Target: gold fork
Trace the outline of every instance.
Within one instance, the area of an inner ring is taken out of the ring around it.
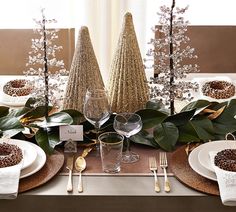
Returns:
[[[166,169],[168,166],[166,152],[160,152],[159,156],[160,158],[160,167],[163,169],[164,173],[164,181],[165,179],[164,189],[166,192],[170,192],[171,188],[170,187],[170,183],[168,179]]]
[[[152,172],[153,172],[155,181],[155,190],[156,192],[160,192],[160,188],[159,183],[157,176],[157,165],[156,158],[154,157],[149,157],[149,167]]]

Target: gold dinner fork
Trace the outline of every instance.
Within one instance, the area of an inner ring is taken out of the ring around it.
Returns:
[[[164,179],[165,183],[164,185],[164,189],[166,192],[170,192],[171,188],[170,187],[170,183],[168,179],[166,169],[168,166],[166,152],[160,152],[159,156],[160,158],[160,167],[163,169],[164,173]]]
[[[159,183],[157,176],[157,165],[156,158],[154,157],[149,157],[149,167],[151,171],[152,171],[154,175],[155,185],[155,190],[156,192],[160,192],[160,188]]]

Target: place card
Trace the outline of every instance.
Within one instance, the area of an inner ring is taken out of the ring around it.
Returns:
[[[60,126],[60,140],[62,141],[66,141],[70,140],[75,141],[83,141],[83,125],[69,125],[67,126]]]

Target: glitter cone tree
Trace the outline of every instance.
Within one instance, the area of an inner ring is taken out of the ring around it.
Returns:
[[[158,70],[159,74],[158,77],[152,78],[151,83],[155,85],[151,87],[151,98],[160,98],[165,104],[170,106],[170,112],[172,116],[174,113],[174,99],[187,100],[192,100],[191,90],[198,91],[198,84],[190,82],[183,80],[183,78],[186,78],[187,74],[196,72],[200,71],[198,65],[194,64],[184,64],[186,59],[194,59],[198,57],[194,53],[194,49],[187,45],[190,39],[186,35],[188,21],[185,21],[183,15],[187,9],[187,7],[181,9],[175,6],[175,0],[172,0],[172,4],[171,7],[163,6],[160,9],[160,13],[157,14],[160,16],[159,23],[160,27],[155,27],[153,30],[154,33],[159,35],[159,37],[155,39],[151,39],[150,44],[152,44],[153,48],[149,50],[147,55],[151,57],[151,59],[147,59],[146,61],[153,60],[152,58],[156,58],[156,62],[150,67],[155,69],[153,70]]]
[[[112,63],[111,68],[109,83],[109,94],[111,102],[112,111],[117,113],[124,112],[134,112],[143,108],[144,108],[145,104],[149,98],[149,92],[142,59],[137,40],[133,23],[132,16],[130,13],[126,13],[124,17],[124,21],[123,25],[116,50],[114,56]]]
[[[90,38],[88,27],[82,26],[79,32],[77,43],[70,70],[68,82],[64,99],[63,108],[66,109],[75,109],[79,111],[83,111],[84,97],[88,88],[93,89],[103,89],[104,85],[100,71],[99,67]]]

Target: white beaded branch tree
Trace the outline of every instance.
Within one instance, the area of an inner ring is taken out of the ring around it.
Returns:
[[[31,67],[23,73],[27,76],[33,76],[34,80],[34,89],[33,94],[38,100],[34,106],[45,105],[45,116],[47,119],[48,113],[48,105],[51,104],[56,107],[58,101],[62,100],[63,96],[63,92],[62,88],[66,81],[60,76],[69,74],[64,67],[64,63],[63,60],[57,60],[56,56],[56,52],[61,50],[63,46],[56,46],[55,41],[58,37],[57,32],[60,30],[56,29],[50,29],[46,28],[47,24],[56,23],[56,19],[47,20],[44,14],[44,9],[41,10],[42,20],[34,20],[38,27],[33,31],[41,37],[32,39],[32,43],[31,47],[32,51],[29,52],[29,59],[26,65]],[[53,67],[57,69],[52,72],[51,69]]]
[[[155,35],[157,34],[160,36],[154,39],[151,39],[150,43],[153,47],[148,51],[147,56],[151,57],[145,61],[149,62],[155,60],[154,64],[146,68],[152,68],[159,71],[159,76],[151,79],[150,83],[155,85],[150,86],[151,98],[158,98],[166,104],[170,106],[170,114],[173,115],[175,110],[174,104],[174,100],[177,98],[181,100],[190,100],[193,98],[191,94],[191,90],[198,91],[198,84],[183,80],[187,77],[187,74],[196,72],[200,71],[198,65],[194,64],[184,64],[184,59],[194,59],[198,57],[194,53],[194,48],[191,48],[187,43],[191,40],[185,34],[187,30],[187,26],[189,22],[184,20],[183,15],[189,7],[181,8],[175,7],[175,0],[172,0],[172,4],[171,7],[163,6],[160,7],[160,12],[156,14],[160,16],[159,23],[160,27],[156,27],[152,29]]]

